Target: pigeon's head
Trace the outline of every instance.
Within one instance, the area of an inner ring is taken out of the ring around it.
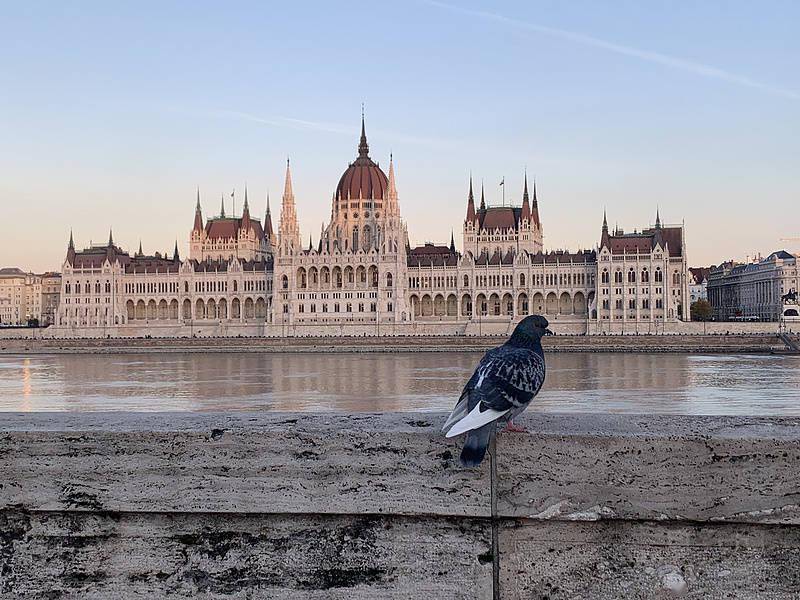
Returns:
[[[552,331],[548,329],[549,323],[547,319],[540,315],[532,315],[524,318],[516,327],[509,341],[512,345],[527,346],[533,344],[539,343],[542,337],[546,335],[553,335]]]

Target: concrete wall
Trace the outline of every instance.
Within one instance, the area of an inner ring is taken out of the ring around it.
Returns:
[[[800,591],[800,419],[650,417],[602,415],[530,415],[523,421],[530,433],[499,435],[492,455],[479,469],[465,470],[458,465],[459,442],[441,437],[442,414],[327,415],[65,414],[5,414],[0,435],[0,598],[130,598],[153,597],[321,599],[662,598],[797,598]]]

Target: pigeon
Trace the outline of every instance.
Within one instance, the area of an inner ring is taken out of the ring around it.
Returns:
[[[547,319],[539,315],[533,315],[525,318],[518,324],[508,341],[501,346],[490,350],[484,355],[472,376],[465,386],[457,403],[443,427],[447,438],[467,433],[460,460],[464,467],[474,467],[482,462],[498,420],[505,419],[509,431],[525,431],[513,425],[513,419],[524,410],[541,389],[545,379],[545,363],[541,340],[544,335],[552,335]]]

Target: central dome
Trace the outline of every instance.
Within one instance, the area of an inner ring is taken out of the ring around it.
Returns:
[[[357,159],[351,163],[340,179],[335,194],[336,199],[358,198],[367,199],[383,199],[388,187],[388,179],[386,175],[380,168],[369,156],[369,148],[365,132],[364,121],[362,116],[362,125],[361,136],[358,150],[359,154]]]

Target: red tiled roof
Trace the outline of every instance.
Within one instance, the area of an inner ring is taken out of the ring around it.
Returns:
[[[221,217],[209,219],[206,223],[205,230],[207,237],[211,239],[236,239],[239,231],[242,227],[242,218]],[[262,226],[259,220],[250,218],[250,227],[254,232],[257,239],[263,239],[264,235]]]
[[[497,228],[504,229],[512,228],[516,229],[522,209],[511,207],[491,207],[484,210],[479,210],[478,214],[480,222],[481,229],[493,230]]]

